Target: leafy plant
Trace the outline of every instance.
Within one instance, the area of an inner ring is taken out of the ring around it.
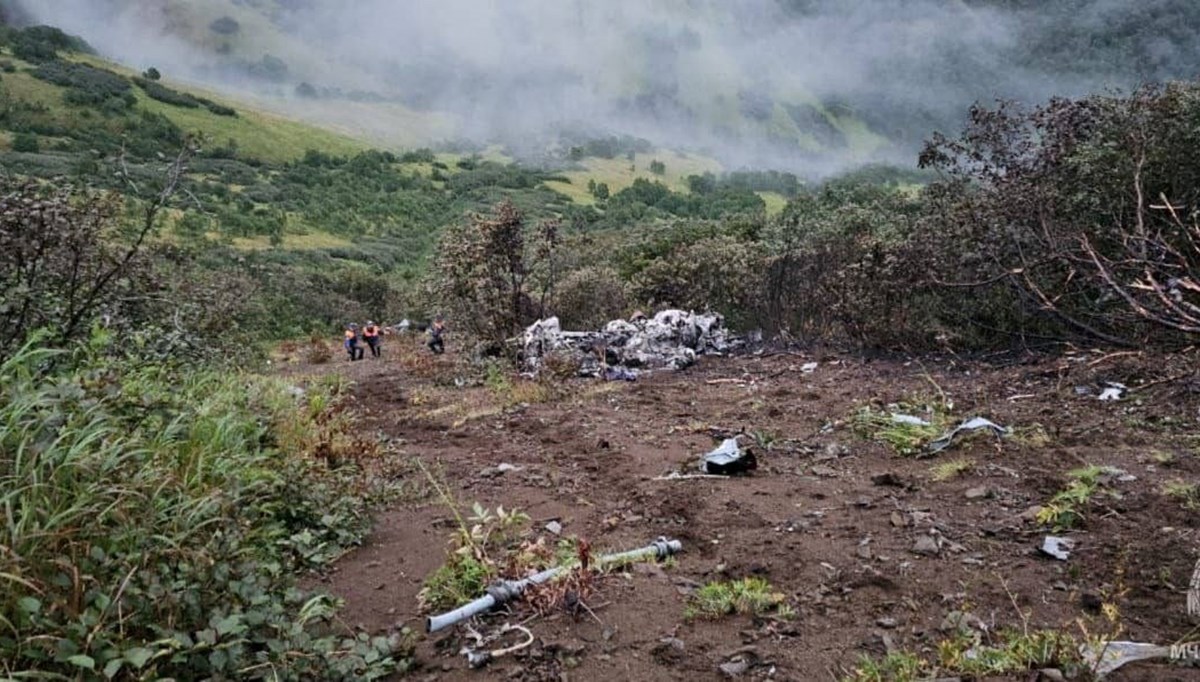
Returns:
[[[940,411],[930,408],[923,408],[913,405],[903,404],[891,406],[886,410],[879,410],[868,407],[861,408],[852,418],[851,427],[860,437],[872,439],[886,444],[898,454],[907,456],[920,455],[928,443],[942,434],[947,417]]]
[[[881,659],[875,659],[868,656],[861,657],[858,664],[850,675],[842,678],[844,682],[910,682],[920,679],[922,671],[926,669],[926,663],[916,654],[904,651],[890,652]]]
[[[1162,494],[1176,499],[1187,509],[1193,510],[1200,509],[1200,485],[1190,482],[1183,481],[1178,479],[1164,483],[1162,490]]]
[[[1068,482],[1065,488],[1054,495],[1037,514],[1037,521],[1043,525],[1048,525],[1057,530],[1062,530],[1080,525],[1084,520],[1083,508],[1088,504],[1094,495],[1102,489],[1102,478],[1113,473],[1111,468],[1093,465],[1068,472]]]
[[[1031,670],[1050,667],[1074,670],[1080,665],[1079,641],[1069,633],[1059,630],[1001,630],[985,642],[978,632],[960,632],[936,643],[936,656],[931,661],[909,651],[894,651],[879,659],[863,657],[851,673],[841,679],[845,682],[914,682],[918,680],[956,676],[973,679],[1024,674]]]
[[[965,458],[958,458],[947,460],[934,465],[930,471],[930,476],[933,481],[940,482],[951,480],[972,470],[976,464],[974,460]]]
[[[734,614],[746,614],[758,616],[774,613],[778,615],[784,604],[785,596],[774,589],[766,580],[755,576],[743,579],[725,582],[711,582],[698,589],[691,597],[685,610],[685,618],[692,619],[698,618],[715,619]]]
[[[418,460],[418,465],[459,524],[452,536],[446,562],[428,577],[418,595],[418,600],[423,610],[451,608],[480,595],[483,589],[498,577],[519,545],[518,541],[528,528],[529,517],[521,512],[498,507],[492,511],[475,502],[468,517],[463,516],[443,483],[436,478],[426,465]]]
[[[977,633],[960,633],[958,636],[938,642],[937,651],[939,669],[949,674],[977,677],[1023,673],[1032,669],[1051,667],[1065,667],[1079,662],[1079,643],[1070,633],[1060,630],[1037,630],[1029,632],[1010,630],[997,633],[995,642],[990,644],[983,643]]]

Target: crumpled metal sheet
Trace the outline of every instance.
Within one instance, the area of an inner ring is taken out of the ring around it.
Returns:
[[[742,450],[739,445],[736,437],[725,439],[720,446],[706,454],[701,465],[702,470],[707,474],[720,475],[730,475],[745,472],[757,468],[757,461],[753,454]]]
[[[935,454],[949,447],[957,436],[962,433],[986,428],[991,430],[998,436],[1002,437],[1009,435],[1009,429],[996,424],[987,419],[980,417],[976,417],[967,420],[945,434],[929,443],[926,449],[929,455]]]
[[[522,353],[525,369],[535,373],[541,368],[543,358],[549,353],[563,353],[580,363],[580,374],[586,376],[603,376],[598,350],[603,350],[605,363],[631,368],[658,369],[683,369],[695,363],[698,355],[727,353],[745,346],[745,338],[732,336],[725,327],[724,318],[716,313],[699,314],[678,310],[663,310],[650,319],[640,318],[633,321],[613,320],[598,331],[564,331],[556,317],[540,320],[527,328],[522,336]]]
[[[1052,536],[1046,536],[1040,549],[1044,553],[1058,560],[1065,561],[1069,558],[1071,550],[1075,547],[1075,541],[1067,538]]]
[[[1129,641],[1112,641],[1093,644],[1085,644],[1079,649],[1086,668],[1094,670],[1097,678],[1102,678],[1127,664],[1139,661],[1170,658],[1172,653],[1170,647]]]

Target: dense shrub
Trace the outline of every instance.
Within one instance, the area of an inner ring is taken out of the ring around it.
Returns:
[[[6,637],[0,638],[0,668],[7,678],[44,677],[147,679],[374,679],[395,668],[401,639],[335,634],[322,626],[335,613],[332,599],[297,590],[296,572],[325,563],[365,534],[369,500],[384,489],[360,472],[362,445],[354,441],[336,395],[316,386],[299,401],[280,383],[194,371],[174,371],[139,359],[131,365],[104,359],[104,334],[73,355],[36,349],[35,341],[0,365],[0,497],[8,514],[0,539],[8,550],[0,556],[0,612],[5,614]]]
[[[555,291],[553,311],[566,329],[597,329],[611,320],[624,317],[629,313],[629,298],[626,284],[613,268],[602,266],[589,266],[568,272],[556,286]]]
[[[201,101],[192,95],[171,89],[152,79],[142,78],[134,78],[133,82],[139,86],[150,98],[169,104],[189,108],[197,108],[201,106]]]
[[[51,61],[40,65],[30,72],[34,77],[67,88],[64,98],[69,103],[79,105],[104,105],[113,101],[123,102],[126,107],[134,104],[129,80],[113,72],[73,62]]]
[[[403,163],[433,163],[437,160],[433,151],[427,148],[422,149],[412,150],[405,152],[401,155],[399,160]]]
[[[58,28],[47,26],[31,26],[21,29],[4,31],[0,38],[6,38],[12,49],[14,56],[20,59],[35,63],[56,60],[60,51],[91,52],[91,48],[80,38],[66,34]]]

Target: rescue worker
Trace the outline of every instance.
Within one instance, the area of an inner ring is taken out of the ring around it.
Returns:
[[[443,336],[445,327],[442,316],[438,314],[429,328],[430,340],[427,345],[434,354],[442,354],[444,351],[444,341]]]
[[[349,323],[344,334],[345,338],[344,345],[348,353],[350,361],[356,361],[362,359],[364,352],[359,342],[359,338],[358,325],[354,323]]]
[[[381,354],[381,347],[380,328],[372,321],[368,320],[363,330],[363,336],[374,357],[378,358]]]

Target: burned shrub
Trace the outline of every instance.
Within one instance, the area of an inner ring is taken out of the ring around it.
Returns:
[[[938,255],[949,277],[985,290],[1008,289],[1028,315],[1057,335],[1130,345],[1148,342],[1183,343],[1200,336],[1200,163],[1191,152],[1200,142],[1200,85],[1178,83],[1160,87],[1145,87],[1125,97],[1097,96],[1076,100],[1059,99],[1030,112],[1006,103],[995,109],[973,108],[970,125],[958,140],[935,136],[922,155],[922,164],[947,174],[936,207],[939,233],[954,237],[954,244],[971,246],[958,255],[944,249]]]

